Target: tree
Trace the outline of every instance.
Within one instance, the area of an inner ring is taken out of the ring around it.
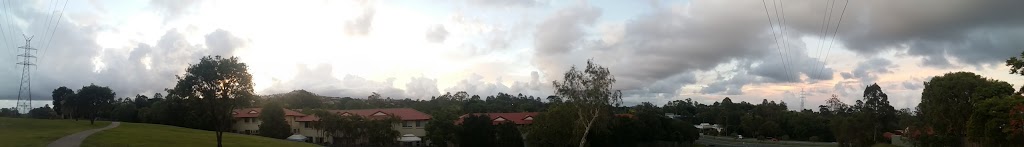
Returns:
[[[1013,118],[1009,112],[1017,105],[1024,104],[1024,97],[1017,95],[1012,96],[1004,96],[988,99],[977,104],[967,125],[967,134],[970,140],[977,142],[985,146],[1012,146],[1017,145],[1021,142],[1024,142],[1024,136],[1014,135],[1013,125],[1010,122]]]
[[[615,79],[608,68],[595,64],[592,60],[588,60],[586,68],[582,71],[577,70],[575,66],[572,67],[564,74],[564,78],[562,82],[554,81],[555,92],[558,96],[567,100],[569,104],[576,112],[576,117],[577,125],[582,126],[573,131],[580,134],[579,146],[582,147],[586,145],[586,137],[597,119],[605,113],[610,106],[620,104],[622,100],[620,91],[612,90]]]
[[[459,133],[460,139],[460,146],[495,146],[496,140],[495,132],[495,128],[492,124],[492,122],[489,115],[481,115],[471,114],[464,117],[461,126]]]
[[[296,90],[286,94],[285,99],[286,104],[291,108],[298,109],[306,109],[321,108],[323,103],[321,96],[319,96],[313,93],[309,92],[305,90]]]
[[[99,112],[108,109],[113,101],[116,94],[109,88],[107,87],[98,86],[94,84],[90,84],[89,86],[86,86],[78,90],[76,97],[74,98],[76,102],[76,111],[80,110],[88,115],[89,120],[90,118],[90,124],[94,124],[95,121]]]
[[[517,126],[514,122],[510,121],[506,121],[499,124],[496,128],[496,142],[498,147],[522,147],[526,144],[524,144],[522,135]]]
[[[873,84],[866,87],[863,96],[864,106],[860,110],[870,121],[869,127],[872,131],[869,137],[873,143],[880,143],[885,142],[882,133],[894,130],[897,128],[897,120],[896,111],[889,103],[887,94],[885,94],[877,84]]]
[[[285,119],[285,113],[283,109],[279,104],[275,103],[267,103],[262,109],[260,113],[259,118],[262,123],[259,127],[259,135],[267,137],[280,139],[284,139],[291,135],[290,128]]]
[[[43,106],[45,107],[34,108],[30,110],[28,114],[31,118],[42,119],[52,119],[57,117],[57,115],[55,111],[48,105],[50,104],[47,104]]]
[[[69,88],[62,86],[53,91],[52,93],[53,105],[53,109],[56,113],[62,115],[60,116],[64,116],[65,112],[64,113],[65,100],[70,98],[75,94],[73,90]]]
[[[173,89],[168,90],[169,94],[184,99],[192,100],[197,102],[197,108],[208,124],[212,124],[216,135],[218,147],[222,147],[223,132],[227,130],[232,121],[231,115],[231,111],[238,106],[243,106],[248,104],[254,95],[253,88],[252,77],[248,72],[248,66],[244,63],[240,62],[237,57],[223,58],[219,56],[208,56],[201,58],[199,63],[190,65],[184,74],[176,77],[178,81]]]
[[[932,78],[930,81],[924,83],[925,87],[922,93],[922,100],[919,105],[922,115],[922,119],[926,126],[935,131],[935,136],[928,140],[921,140],[921,142],[931,142],[941,144],[963,144],[963,140],[967,134],[967,130],[965,125],[971,117],[975,104],[993,97],[1010,95],[1014,93],[1012,86],[1008,83],[1000,81],[991,80],[969,72],[955,72]]]
[[[112,119],[125,122],[137,122],[138,114],[138,110],[134,104],[132,103],[117,103],[112,112]]]
[[[547,112],[543,112],[534,118],[534,122],[530,127],[530,135],[527,135],[527,143],[531,146],[556,147],[569,147],[578,142],[581,137],[577,134],[572,132],[581,128],[579,125],[575,125],[577,121],[568,118],[574,118],[577,114],[575,110],[565,104],[554,104],[549,107]]]
[[[393,129],[393,124],[399,122],[399,118],[393,115],[389,115],[388,117],[382,118],[369,119],[368,121],[362,121],[361,126],[365,129],[358,129],[362,131],[359,133],[367,138],[365,139],[369,142],[369,146],[393,146],[397,144],[396,139],[401,136],[400,132]]]
[[[20,115],[17,109],[13,108],[0,108],[0,117],[18,117]]]

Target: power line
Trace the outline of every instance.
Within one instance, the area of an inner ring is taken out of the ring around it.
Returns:
[[[794,63],[792,61],[794,55],[792,45],[789,40],[788,37],[789,33],[787,33],[788,31],[787,32],[788,25],[786,25],[786,19],[784,9],[784,4],[782,0],[778,0],[778,6],[777,11],[781,11],[781,20],[779,25],[781,29],[780,29],[783,39],[784,47],[786,48],[787,58],[788,62],[790,65],[792,67]],[[798,82],[800,80],[799,71],[799,70],[792,68],[789,71],[797,78]],[[778,13],[776,19],[778,19],[780,15]],[[796,62],[799,63],[800,61]]]
[[[842,20],[845,14],[845,11],[848,5],[849,1],[850,0],[847,0],[845,4],[844,5],[843,10],[841,13],[841,15],[838,21],[835,29],[833,33],[833,36],[829,44],[825,58],[824,62],[823,63],[828,61],[828,55],[830,52],[835,41],[836,35],[837,37],[838,30],[841,25]],[[819,70],[823,70],[824,68],[824,64],[821,69]]]
[[[834,1],[836,0],[832,0],[830,5],[828,0],[827,2],[826,0],[826,15],[823,15],[823,21],[821,30],[822,34],[820,43],[819,44],[819,58],[821,58],[821,51],[824,50],[825,46],[824,45],[827,41],[828,32],[827,30],[831,25],[831,19],[832,15],[831,15],[834,11]],[[820,66],[820,70],[816,70],[816,75],[821,76],[821,71],[825,65],[825,62],[823,61]],[[825,19],[826,17],[827,15],[827,19]],[[825,54],[826,56],[829,54]]]
[[[47,42],[43,49],[43,56],[45,56],[49,49],[49,46],[52,41],[52,38],[54,34],[62,19],[63,13],[66,8],[67,4],[69,0],[66,0],[64,5],[60,12],[60,17],[59,15],[58,19],[51,32],[50,37],[51,38],[47,39]]]
[[[763,6],[765,9],[766,15],[768,19],[767,19],[771,28],[772,33],[777,47],[778,52],[779,50],[780,60],[781,60],[785,70],[784,72],[789,72],[789,68],[785,61],[785,57],[784,57],[782,52],[782,48],[779,43],[778,38],[775,32],[774,23],[772,23],[770,15],[766,5],[766,1],[764,0],[762,0],[763,4]]]

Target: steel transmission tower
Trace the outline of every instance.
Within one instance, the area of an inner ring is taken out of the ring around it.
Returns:
[[[802,88],[801,92],[800,103],[800,110],[797,112],[803,111],[805,108],[805,102],[806,94],[804,90]]]
[[[35,51],[36,49],[31,47],[30,42],[33,37],[25,37],[25,46],[17,47],[24,50],[23,54],[18,55],[22,60],[21,62],[15,63],[22,66],[22,76],[19,89],[17,105],[19,113],[26,113],[32,109],[31,81],[31,66],[36,65],[30,60],[37,57],[33,56],[31,51]]]

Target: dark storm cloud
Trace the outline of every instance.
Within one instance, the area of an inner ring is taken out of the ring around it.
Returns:
[[[1019,8],[1024,5],[1024,1],[945,1],[912,0],[908,1],[852,1],[839,34],[841,42],[857,53],[870,55],[894,48],[905,47],[909,48],[908,54],[923,57],[925,65],[939,67],[947,67],[951,64],[949,57],[967,65],[973,65],[997,63],[1008,56],[1020,52],[1024,42],[1024,14],[1024,9]]]
[[[858,63],[856,67],[852,72],[853,78],[859,78],[863,85],[867,85],[872,83],[877,82],[878,75],[888,73],[892,73],[892,68],[898,67],[889,60],[882,58],[874,58],[863,62]]]
[[[794,64],[793,73],[786,73],[783,67],[770,31],[760,2],[754,3],[725,3],[714,1],[694,1],[688,6],[681,5],[655,9],[651,13],[638,16],[624,24],[624,32],[618,42],[602,42],[584,39],[587,34],[577,31],[581,28],[592,26],[590,21],[581,21],[595,16],[599,10],[581,9],[577,6],[562,10],[547,19],[538,26],[534,46],[537,50],[534,63],[549,76],[564,72],[565,68],[573,64],[580,65],[588,57],[592,57],[601,64],[610,67],[619,81],[618,87],[627,90],[658,89],[677,89],[684,85],[693,83],[672,79],[676,75],[693,72],[708,71],[725,64],[737,62],[741,63],[738,70],[750,75],[741,75],[724,78],[700,91],[707,93],[720,93],[740,94],[742,86],[754,82],[797,82],[799,73],[806,75],[813,80],[831,80],[834,71],[830,68],[820,69],[820,59],[808,56],[802,47],[803,42],[797,39],[791,39],[792,49],[787,50],[785,56]],[[657,85],[666,82],[677,82],[670,85]]]

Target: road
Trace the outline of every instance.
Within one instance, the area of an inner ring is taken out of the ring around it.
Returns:
[[[759,143],[759,141],[749,139],[737,140],[739,139],[721,137],[703,136],[702,134],[701,138],[696,141],[697,144],[701,144],[709,146],[724,147],[781,147],[804,146],[811,146],[815,147],[826,146],[836,146],[835,144],[829,143],[820,143],[798,142],[769,142]]]

